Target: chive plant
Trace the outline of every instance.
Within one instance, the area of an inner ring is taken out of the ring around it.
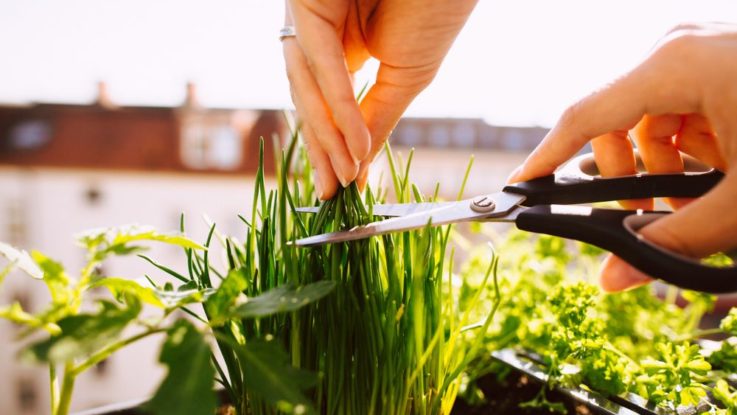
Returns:
[[[277,189],[266,191],[263,170],[263,150],[256,180],[251,217],[242,219],[247,232],[243,243],[231,237],[218,236],[225,248],[228,269],[218,291],[229,285],[248,299],[276,292],[284,287],[329,287],[333,292],[303,307],[258,318],[242,318],[243,314],[226,313],[224,320],[210,297],[203,308],[213,330],[221,359],[213,359],[218,373],[217,381],[224,386],[239,414],[269,414],[278,412],[340,414],[428,414],[449,413],[459,388],[462,371],[482,345],[474,342],[466,327],[476,302],[470,301],[462,308],[454,304],[452,254],[449,250],[450,227],[432,228],[313,248],[300,248],[291,244],[297,239],[315,234],[349,228],[379,219],[372,214],[372,205],[384,200],[387,191],[361,193],[354,184],[338,192],[335,198],[322,204],[317,214],[299,214],[294,208],[318,204],[305,151],[297,145],[296,133],[287,149],[280,154]],[[425,201],[408,177],[413,153],[403,167],[386,147],[394,193],[397,202]],[[213,286],[208,260],[202,267],[189,267],[191,278],[204,290]],[[493,257],[482,278],[495,281],[496,261]],[[491,311],[477,327],[487,327],[493,315]],[[307,167],[290,174],[292,164]],[[200,254],[188,249],[188,256],[200,259]],[[252,346],[269,342],[267,348]],[[251,304],[247,299],[240,307]]]

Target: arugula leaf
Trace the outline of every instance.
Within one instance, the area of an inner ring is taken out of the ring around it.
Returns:
[[[5,243],[0,242],[0,254],[7,259],[11,263],[11,267],[15,266],[22,270],[30,276],[37,279],[43,279],[43,272],[26,251],[15,248]]]
[[[127,296],[128,305],[124,307],[120,307],[114,303],[106,301],[100,301],[100,311],[94,315],[86,313],[68,316],[58,321],[61,333],[48,339],[33,344],[24,352],[24,356],[32,361],[51,362],[65,362],[81,357],[88,356],[101,348],[111,344],[121,333],[130,322],[137,317],[141,310],[141,302],[136,298]]]
[[[34,251],[31,254],[33,259],[38,265],[43,272],[43,280],[46,284],[48,288],[54,304],[70,304],[74,302],[76,296],[71,286],[71,282],[62,265],[41,253],[42,252]]]
[[[38,328],[43,329],[53,335],[57,335],[61,333],[61,330],[57,324],[47,322],[24,311],[19,303],[17,301],[11,305],[6,307],[0,308],[0,318],[5,318],[17,324],[24,325],[34,329]]]
[[[321,281],[297,287],[290,285],[285,285],[273,288],[261,295],[249,298],[245,303],[238,306],[233,311],[234,315],[243,318],[258,318],[278,313],[294,311],[302,307],[320,299],[328,294],[334,289],[336,285],[334,281]]]
[[[289,358],[285,351],[277,342],[257,340],[235,348],[235,351],[243,365],[244,382],[247,388],[278,408],[282,412],[297,414],[315,413],[314,409],[302,391],[315,385],[317,379],[315,375],[309,372],[292,367],[289,363]]]
[[[143,302],[159,308],[165,308],[165,304],[161,301],[154,290],[144,286],[133,280],[111,277],[106,277],[104,278],[96,279],[90,284],[90,288],[98,287],[102,286],[108,288],[113,296],[120,300],[126,295],[131,295],[137,298]]]
[[[247,289],[248,283],[246,278],[245,269],[241,268],[231,270],[215,292],[207,300],[205,304],[211,324],[216,326],[221,324],[227,319],[230,308],[234,305],[236,300],[243,290]]]
[[[77,238],[78,242],[86,248],[92,255],[93,260],[99,261],[110,255],[124,255],[139,251],[145,248],[135,245],[128,245],[133,242],[146,241],[157,241],[190,249],[205,250],[206,248],[199,244],[180,234],[161,234],[152,227],[136,225],[128,225],[119,227],[93,229],[78,235]]]
[[[148,411],[160,415],[177,415],[181,414],[202,415],[211,415],[215,412],[216,404],[216,398],[213,388],[214,369],[210,361],[210,350],[201,333],[187,320],[181,319],[176,322],[169,331],[160,353],[159,361],[169,368],[168,372],[154,396],[144,407]]]

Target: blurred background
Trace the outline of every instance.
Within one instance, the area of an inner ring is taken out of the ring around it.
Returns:
[[[283,20],[283,2],[270,0],[159,1],[129,0],[0,0],[0,240],[22,248],[39,250],[64,263],[73,275],[82,265],[85,255],[74,243],[73,234],[89,228],[134,223],[151,225],[163,231],[177,230],[181,213],[186,214],[188,234],[202,241],[207,227],[203,214],[212,219],[223,233],[238,235],[243,232],[236,214],[248,214],[260,138],[285,137],[289,130],[283,112],[292,108],[277,34]],[[439,181],[443,195],[454,198],[470,155],[477,157],[467,189],[468,194],[484,192],[502,184],[508,174],[542,138],[569,103],[637,64],[668,29],[680,22],[720,21],[737,22],[737,4],[732,0],[629,0],[607,1],[567,0],[481,0],[433,83],[410,108],[391,138],[395,150],[406,157],[409,148],[416,148],[412,177],[427,194]],[[80,409],[148,395],[159,382],[161,372],[156,363],[157,341],[139,343],[101,364],[78,381],[73,408]],[[48,373],[15,362],[17,348],[10,342],[16,332],[6,321],[0,321],[0,372],[4,377],[0,391],[0,414],[42,414],[48,406]],[[48,300],[43,285],[11,274],[0,289],[0,305],[18,301],[28,310],[37,311]],[[136,278],[153,271],[141,260],[131,258],[106,264],[105,274]],[[175,269],[183,260],[175,248],[154,248],[150,254]],[[357,89],[370,82],[377,64],[370,62],[356,78]],[[273,175],[272,147],[267,145],[267,167]],[[378,160],[371,180],[378,180],[384,161]]]

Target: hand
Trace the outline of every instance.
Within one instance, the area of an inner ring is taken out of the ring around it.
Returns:
[[[283,43],[284,53],[292,95],[311,162],[314,168],[316,189],[321,200],[334,196],[339,181],[344,187],[356,180],[361,188],[366,184],[369,165],[409,104],[432,80],[451,45],[475,5],[476,0],[287,0],[285,24],[294,24],[297,38],[286,38]],[[381,63],[374,83],[359,106],[354,97],[352,74],[360,68],[370,56],[378,59]]]
[[[714,24],[710,25],[684,25],[673,30],[662,39],[648,58],[632,71],[569,107],[556,125],[522,165],[510,177],[510,181],[522,181],[549,174],[591,140],[597,164],[604,177],[636,173],[632,145],[628,138],[628,132],[635,140],[646,168],[652,174],[684,171],[679,150],[725,172],[725,178],[702,198],[691,202],[680,200],[670,201],[678,211],[643,228],[640,233],[645,239],[671,250],[696,258],[737,247],[737,172],[734,167],[737,162],[737,26]],[[600,277],[604,290],[615,291],[646,283],[650,278],[617,257],[611,256],[605,260]],[[626,207],[652,209],[652,200],[622,202]]]

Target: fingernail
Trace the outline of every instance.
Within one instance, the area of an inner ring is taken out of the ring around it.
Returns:
[[[348,171],[339,176],[339,180],[344,188],[348,187],[357,177],[359,173],[360,165],[359,163],[355,163],[351,168],[347,169]]]
[[[508,182],[506,183],[513,183],[517,181],[518,181],[517,178],[521,173],[523,169],[523,165],[519,165],[521,166],[516,167],[508,177],[506,181]]]
[[[603,290],[607,292],[615,292],[637,287],[649,283],[652,279],[623,260],[611,254],[603,261],[600,277],[600,284]]]

